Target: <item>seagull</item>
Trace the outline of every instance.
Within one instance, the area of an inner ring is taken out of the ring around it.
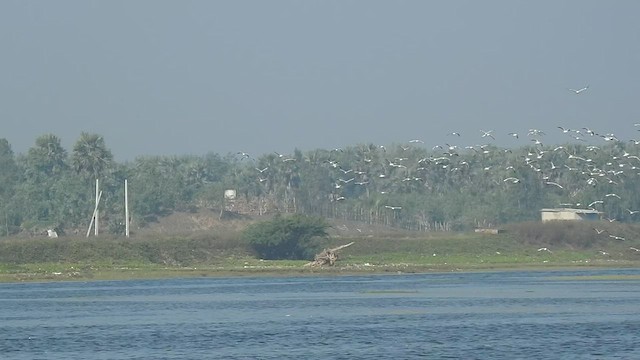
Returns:
[[[581,93],[585,91],[589,88],[589,85],[586,86],[582,88],[577,90],[569,88],[568,90],[571,91],[576,94],[576,95]]]
[[[242,152],[237,152],[238,155],[241,155],[242,159],[249,158],[250,158],[250,155],[248,153]]]
[[[263,169],[256,168],[257,171],[261,173],[262,173],[268,169],[268,167],[266,167]]]
[[[513,132],[507,134],[517,139],[519,138],[519,135],[517,133]]]
[[[552,251],[545,247],[541,247],[543,248],[539,248],[537,251],[539,252],[544,251],[551,253],[552,253]]]
[[[609,237],[614,239],[616,240],[623,241],[626,239],[623,237],[613,235],[609,235]]]
[[[615,197],[619,199],[620,199],[622,198],[618,195],[614,193],[608,193],[610,194],[606,194],[605,197]]]
[[[452,132],[446,135],[449,135],[456,136],[460,137],[460,133],[456,132]]]
[[[400,210],[403,208],[400,206],[393,206],[385,205],[385,209],[386,208],[393,210]]]
[[[629,213],[629,215],[633,215],[639,213],[640,211],[640,210],[634,210],[626,209]]]
[[[602,204],[605,202],[601,200],[596,200],[587,205],[587,207],[592,207],[594,205],[598,204]]]
[[[629,247],[629,249],[635,251],[636,252],[640,252],[640,249],[638,249],[634,247]]]
[[[492,134],[493,130],[486,131],[482,130],[480,130],[483,134],[480,136],[484,138],[485,137],[489,137],[495,140],[495,138]]]
[[[551,185],[559,187],[560,189],[564,189],[562,188],[564,187],[559,184],[555,182],[548,181],[544,182],[548,185]]]
[[[424,141],[417,139],[413,139],[415,140],[410,140],[409,143],[424,143]]]
[[[514,184],[519,183],[520,181],[520,179],[513,177],[509,177],[502,180],[505,182],[510,182]]]
[[[341,178],[340,178],[337,180],[344,183],[348,183],[354,180],[356,178],[351,178],[347,180],[345,180]]]
[[[594,228],[592,229],[595,230],[597,234],[602,234],[603,232],[607,232],[607,230]]]

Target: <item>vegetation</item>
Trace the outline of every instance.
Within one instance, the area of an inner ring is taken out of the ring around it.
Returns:
[[[640,218],[639,166],[640,152],[635,142],[619,141],[613,135],[599,136],[589,132],[588,142],[579,141],[558,146],[543,146],[538,131],[519,148],[507,149],[488,144],[464,147],[450,144],[426,148],[417,143],[395,144],[385,147],[372,144],[360,144],[340,149],[303,152],[296,150],[291,154],[266,154],[253,158],[239,154],[192,156],[150,156],[116,164],[104,139],[96,134],[82,133],[69,154],[55,134],[41,135],[25,154],[14,154],[8,141],[0,138],[0,236],[39,234],[53,227],[61,234],[84,233],[89,225],[95,198],[95,179],[99,178],[102,193],[100,208],[102,228],[121,236],[124,227],[123,182],[128,179],[131,211],[134,230],[174,211],[190,211],[200,209],[226,209],[249,215],[291,213],[420,231],[464,231],[479,227],[503,227],[509,223],[538,220],[540,208],[567,207],[594,208],[615,222],[634,223]],[[237,199],[230,201],[224,200],[222,193],[227,189],[236,189]]]
[[[271,220],[257,223],[251,225],[244,231],[243,236],[245,239],[262,258],[270,260],[283,259],[295,260],[312,259],[318,248],[318,243],[313,241],[319,237],[324,237],[328,236],[327,229],[329,225],[324,219],[317,217],[313,217],[298,214],[286,217],[277,215]]]
[[[636,240],[610,241],[606,235],[589,232],[593,223],[581,222],[508,224],[503,233],[492,235],[487,234],[442,232],[411,232],[404,235],[336,236],[318,239],[318,244],[325,248],[338,246],[353,241],[353,245],[343,250],[335,267],[318,268],[304,267],[305,260],[267,260],[257,257],[251,245],[242,235],[242,231],[222,233],[201,232],[179,237],[168,236],[150,237],[140,236],[126,240],[118,237],[85,238],[68,236],[56,239],[38,238],[27,239],[13,238],[0,241],[0,281],[70,280],[185,277],[190,276],[267,275],[343,274],[486,270],[499,269],[529,269],[557,267],[618,267],[639,266],[640,260],[640,235],[640,226],[597,223],[598,227],[606,224],[609,231],[620,233]]]

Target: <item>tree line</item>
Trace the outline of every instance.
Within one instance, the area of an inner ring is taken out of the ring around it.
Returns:
[[[102,193],[100,208],[102,228],[114,234],[124,234],[124,180],[128,179],[131,214],[136,227],[175,211],[191,211],[203,208],[236,211],[249,214],[295,213],[425,231],[466,229],[497,226],[510,222],[537,220],[541,208],[569,207],[599,210],[610,221],[635,222],[640,204],[639,184],[640,160],[636,143],[607,139],[600,143],[569,143],[558,146],[545,146],[539,140],[518,148],[503,148],[490,144],[461,147],[449,144],[428,148],[412,142],[391,145],[359,144],[339,149],[320,149],[304,152],[296,149],[290,154],[267,153],[256,157],[242,153],[177,156],[141,156],[132,161],[116,162],[103,137],[97,134],[82,133],[69,151],[62,146],[60,138],[53,134],[39,136],[25,154],[15,154],[6,138],[0,140],[0,236],[38,233],[50,227],[69,234],[87,231],[95,201],[95,179],[99,179]],[[223,197],[226,189],[235,189],[237,196],[233,201]]]

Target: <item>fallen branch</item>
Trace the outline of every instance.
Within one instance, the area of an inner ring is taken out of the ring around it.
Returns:
[[[334,266],[338,258],[337,251],[345,248],[353,244],[353,242],[347,244],[339,246],[335,248],[325,249],[314,257],[315,260],[304,265],[313,267],[327,265]]]

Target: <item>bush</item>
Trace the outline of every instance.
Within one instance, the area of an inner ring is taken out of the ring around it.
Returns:
[[[271,260],[278,259],[288,259],[293,260],[312,259],[319,247],[315,240],[320,237],[328,237],[327,229],[329,225],[323,218],[300,215],[295,215],[284,217],[280,215],[276,215],[272,220],[254,224],[248,227],[243,233],[243,237],[262,258]]]

